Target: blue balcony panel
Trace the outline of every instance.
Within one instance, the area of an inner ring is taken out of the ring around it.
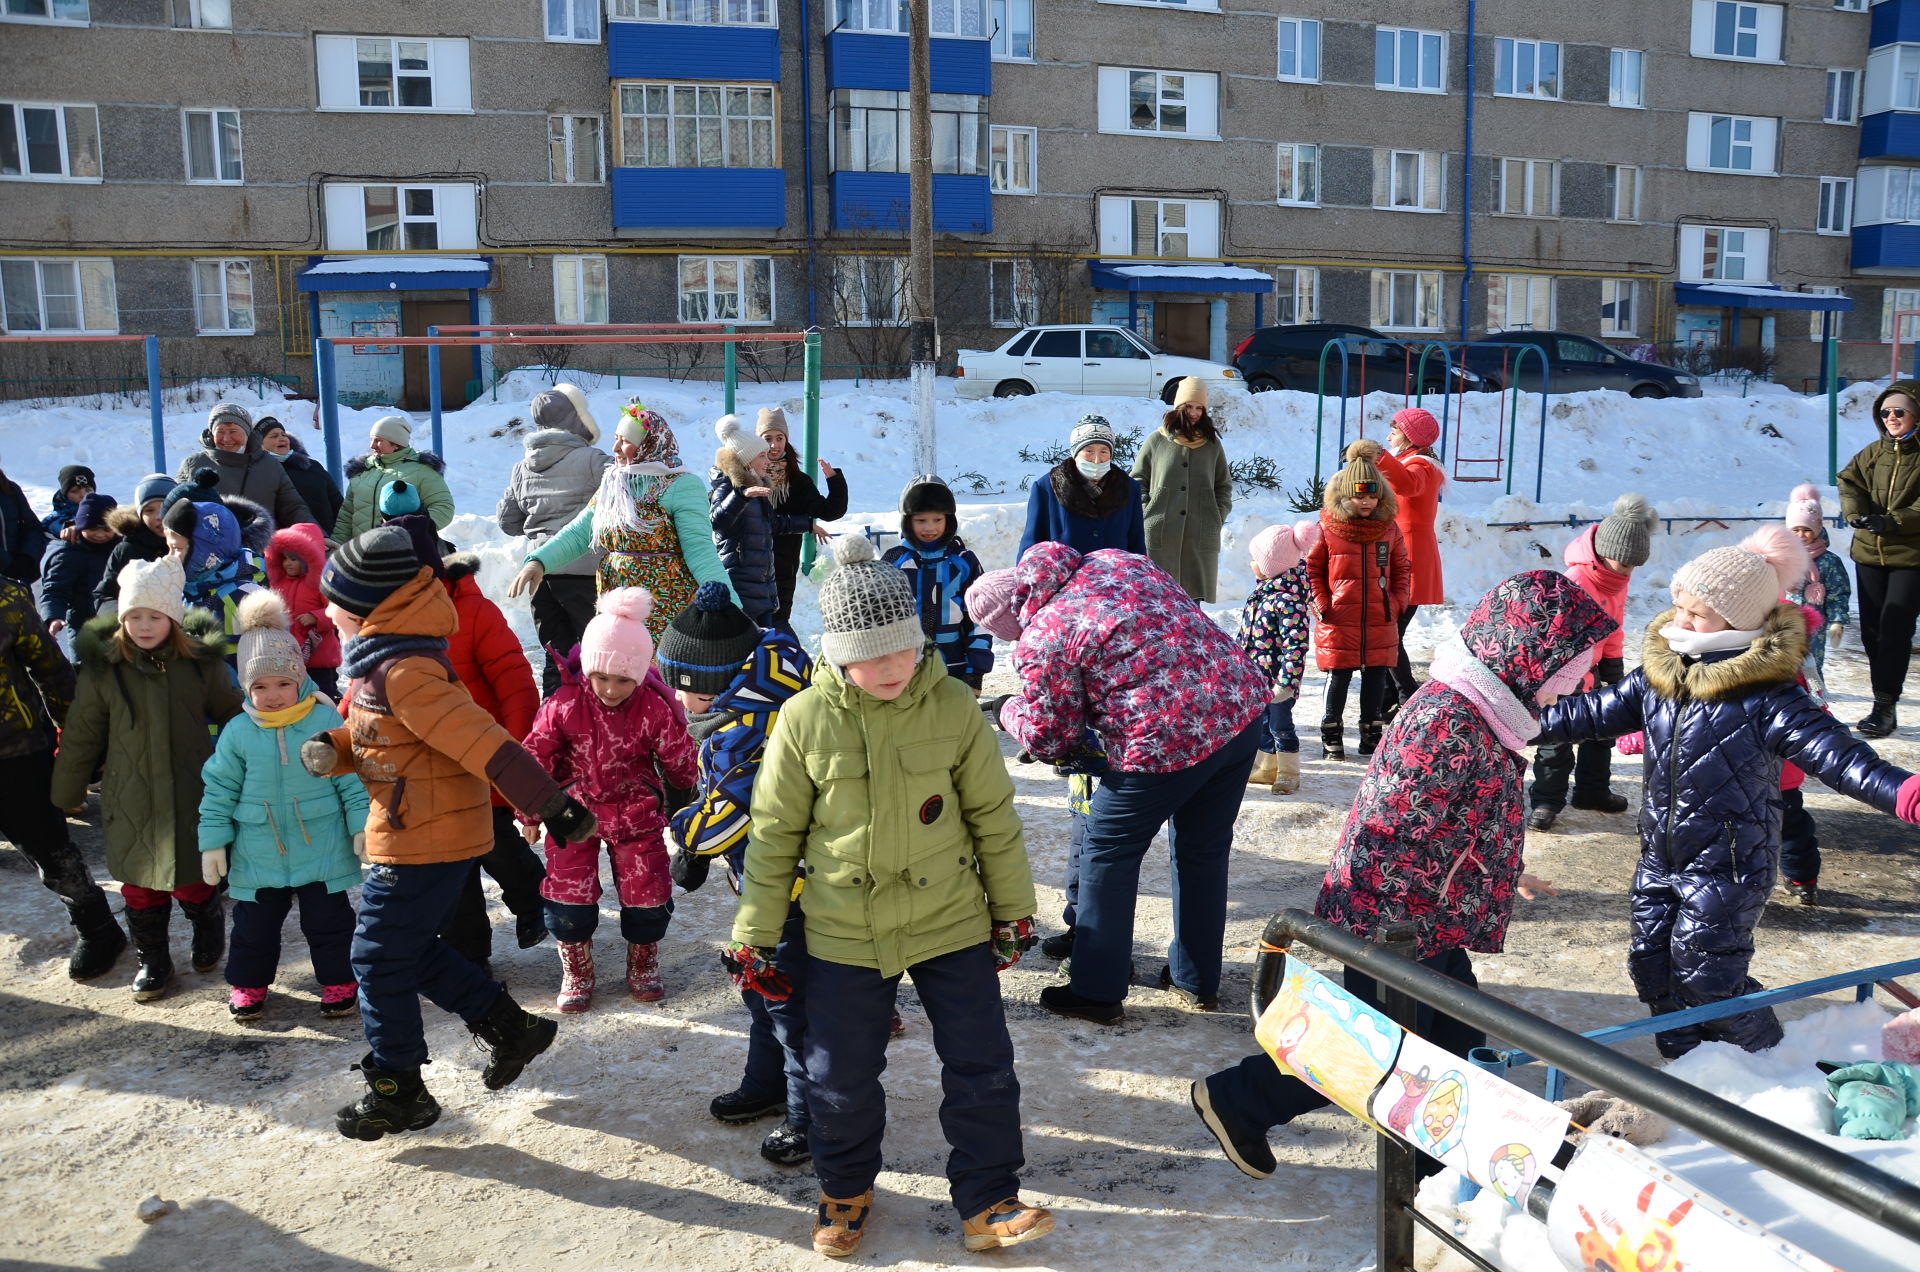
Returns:
[[[1920,274],[1920,224],[1890,224],[1857,225],[1852,231],[1852,268],[1857,271],[1896,272]]]
[[[782,169],[714,168],[614,168],[612,173],[613,225],[617,228],[781,228],[785,223],[785,174]]]
[[[1864,116],[1861,122],[1859,155],[1863,159],[1920,159],[1920,113],[1889,111]]]
[[[1870,47],[1906,42],[1920,42],[1920,0],[1890,0],[1890,2],[1877,4],[1871,9],[1870,30]]]
[[[830,177],[833,228],[907,234],[910,218],[909,175],[904,173],[835,172]],[[935,173],[933,218],[935,231],[953,233],[987,233],[993,228],[988,177]]]
[[[828,87],[906,92],[909,88],[908,41],[900,36],[840,31],[828,37]],[[991,44],[984,40],[932,39],[931,44],[931,92],[942,94],[986,95],[991,93]]]
[[[758,81],[779,82],[780,76],[779,30],[769,27],[708,26],[612,21],[606,23],[610,78],[625,79]]]

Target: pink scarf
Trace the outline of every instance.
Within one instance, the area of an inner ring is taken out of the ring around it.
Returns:
[[[1431,677],[1466,697],[1505,749],[1522,754],[1538,730],[1538,719],[1495,674],[1468,651],[1457,635],[1436,648],[1430,668]]]

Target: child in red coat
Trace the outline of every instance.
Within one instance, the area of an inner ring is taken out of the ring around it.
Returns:
[[[1367,456],[1378,451],[1377,443],[1356,442],[1349,449],[1349,463],[1326,482],[1321,515],[1322,538],[1307,557],[1318,622],[1313,641],[1318,666],[1329,673],[1321,728],[1324,757],[1344,759],[1343,718],[1354,668],[1361,669],[1359,755],[1372,755],[1384,729],[1384,695],[1399,653],[1398,615],[1409,606],[1412,586],[1411,563],[1405,540],[1395,521],[1396,497]]]
[[[326,561],[326,545],[319,525],[300,523],[275,531],[266,550],[266,568],[270,586],[284,602],[310,678],[321,692],[339,704],[338,668],[342,659],[338,630],[326,613],[326,602],[319,589],[320,575]]]
[[[697,752],[684,719],[660,677],[648,677],[655,650],[647,626],[653,598],[644,588],[630,587],[603,592],[581,642],[578,665],[563,668],[561,688],[542,705],[525,747],[599,819],[598,838],[577,844],[547,839],[547,875],[540,891],[546,899],[546,925],[558,940],[564,976],[556,1005],[564,1012],[584,1011],[590,1006],[595,984],[591,939],[599,921],[599,856],[602,843],[611,859],[621,906],[621,931],[628,943],[628,989],[638,1002],[657,1002],[665,997],[658,967],[658,946],[672,915],[668,854],[662,834],[668,823],[668,788],[691,789],[697,784]],[[538,840],[538,826],[526,825],[528,842]]]

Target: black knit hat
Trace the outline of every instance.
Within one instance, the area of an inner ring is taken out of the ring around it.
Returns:
[[[337,549],[330,557],[321,574],[319,586],[324,599],[362,618],[369,616],[387,598],[416,577],[421,565],[409,533],[399,526],[381,526],[358,535]]]
[[[62,467],[58,474],[57,493],[63,495],[77,480],[82,482],[90,489],[97,489],[97,481],[94,471],[86,465],[74,464]]]
[[[656,658],[670,687],[709,696],[725,692],[760,641],[763,632],[732,600],[726,584],[711,581],[700,586],[692,603],[676,615],[657,643]]]

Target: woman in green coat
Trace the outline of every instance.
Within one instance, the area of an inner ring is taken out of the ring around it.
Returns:
[[[1174,577],[1195,601],[1215,601],[1221,533],[1233,501],[1232,478],[1215,423],[1208,412],[1205,382],[1191,376],[1181,379],[1172,408],[1141,447],[1132,472],[1143,492],[1147,554],[1162,569]]]
[[[381,493],[399,480],[418,489],[423,511],[442,532],[455,516],[454,502],[444,478],[444,461],[432,452],[417,451],[411,447],[411,422],[402,415],[389,415],[376,422],[370,431],[369,454],[349,461],[345,470],[348,482],[343,504],[328,537],[340,544],[385,522],[380,509]]]
[[[1870,739],[1888,736],[1897,728],[1896,707],[1906,680],[1920,603],[1920,427],[1920,381],[1898,380],[1877,395],[1873,408],[1878,437],[1857,453],[1836,478],[1844,520],[1854,531],[1850,552],[1855,565],[1861,641],[1869,662],[1873,706],[1855,728]]]

